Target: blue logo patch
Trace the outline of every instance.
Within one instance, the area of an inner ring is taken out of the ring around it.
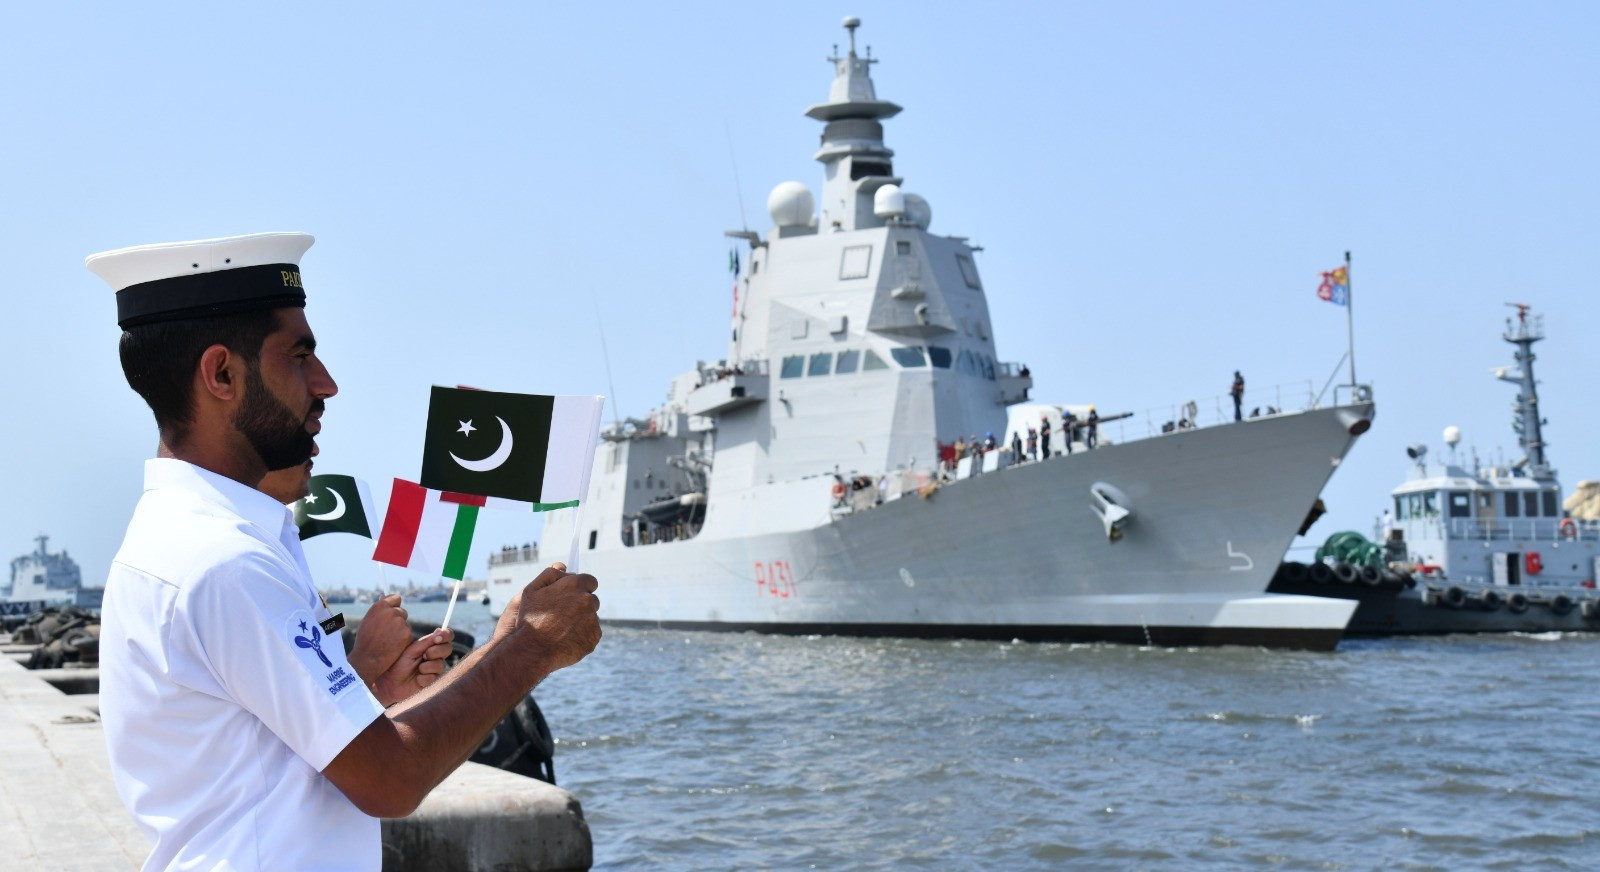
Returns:
[[[313,650],[324,666],[333,667],[331,662],[321,649],[322,633],[320,627],[314,623],[309,626],[310,637],[295,635],[292,640],[300,648]],[[308,622],[303,620],[299,622],[299,627],[302,632],[307,632]]]
[[[285,627],[285,639],[294,646],[302,664],[313,680],[331,696],[337,698],[350,688],[362,686],[359,678],[347,664],[342,662],[342,646],[336,631],[324,636],[324,630],[310,613],[302,611],[291,615]],[[338,647],[324,650],[330,643]]]

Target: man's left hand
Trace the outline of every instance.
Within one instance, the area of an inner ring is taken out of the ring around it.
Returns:
[[[452,652],[453,631],[440,628],[410,644],[387,670],[380,675],[372,685],[374,696],[386,707],[402,701],[436,681],[445,670],[445,660]]]

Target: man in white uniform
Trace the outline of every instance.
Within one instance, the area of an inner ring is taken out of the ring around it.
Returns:
[[[267,472],[305,463],[326,401],[338,388],[316,354],[298,263],[313,239],[305,234],[279,233],[130,248],[90,256],[87,264],[117,291],[123,374],[154,412],[161,439],[156,458],[146,462],[145,489],[109,575],[103,613],[100,705],[119,793],[154,844],[145,869],[378,870],[381,864],[378,817],[403,817],[468,756],[506,712],[547,674],[586,657],[599,639],[595,580],[554,565],[529,584],[506,611],[490,640],[428,689],[385,711],[348,663],[308,573],[290,511],[256,488]]]

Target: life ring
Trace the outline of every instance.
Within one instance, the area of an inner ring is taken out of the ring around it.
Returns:
[[[1577,526],[1575,522],[1572,518],[1563,518],[1558,525],[1558,530],[1563,539],[1574,540],[1577,538]]]
[[[846,486],[841,482],[836,481],[832,486],[831,491],[832,497],[837,501],[842,501],[846,495]]]

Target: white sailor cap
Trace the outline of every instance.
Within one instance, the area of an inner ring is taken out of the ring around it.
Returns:
[[[125,329],[136,325],[283,307],[305,307],[305,296],[298,261],[315,241],[312,235],[296,232],[274,232],[201,240],[136,246],[93,254],[86,258],[86,266],[108,283],[117,295],[118,325]]]

